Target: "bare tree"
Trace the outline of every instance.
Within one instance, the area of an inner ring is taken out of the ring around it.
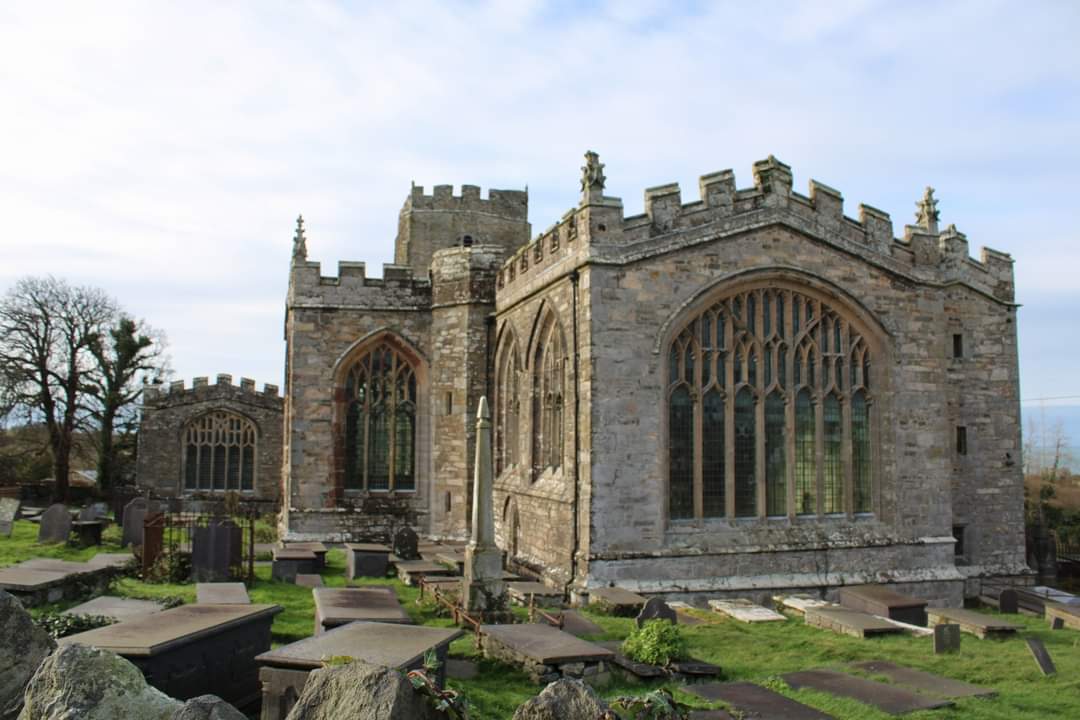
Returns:
[[[72,446],[76,429],[88,416],[87,390],[90,377],[96,367],[92,350],[101,340],[102,333],[116,313],[115,305],[107,295],[94,288],[73,286],[60,279],[27,277],[18,281],[0,301],[0,379],[3,383],[4,406],[14,413],[21,413],[27,423],[42,422],[47,430],[55,480],[54,499],[62,501],[67,499]]]

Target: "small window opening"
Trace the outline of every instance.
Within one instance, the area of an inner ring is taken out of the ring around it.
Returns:
[[[453,391],[447,391],[445,397],[445,414],[450,416],[453,412]]]
[[[964,542],[964,533],[965,527],[962,525],[953,525],[952,532],[955,541],[954,548],[954,555],[958,557],[965,555]]]
[[[452,508],[452,495],[450,491],[445,492],[445,512],[449,513]]]
[[[960,359],[964,357],[963,337],[962,334],[957,333],[952,335],[953,343],[953,359]]]
[[[968,448],[967,441],[967,430],[965,426],[956,426],[956,453],[962,456],[967,455]]]
[[[471,235],[463,235],[462,238],[461,243],[463,247],[471,247],[473,244],[473,239]]]

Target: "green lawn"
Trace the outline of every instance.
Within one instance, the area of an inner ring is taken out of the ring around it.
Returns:
[[[804,626],[801,620],[750,626],[700,612],[709,624],[683,628],[693,656],[722,666],[726,679],[756,681],[843,720],[885,720],[888,716],[859,703],[809,691],[791,691],[777,677],[785,672],[822,667],[841,667],[852,661],[883,659],[998,689],[997,698],[959,700],[954,709],[920,712],[904,716],[913,720],[998,720],[1061,718],[1080,718],[1080,633],[1070,630],[1050,631],[1046,621],[1025,616],[1009,616],[1026,629],[1020,637],[1004,640],[981,640],[964,634],[961,652],[948,656],[933,656],[931,638],[896,636],[863,641]],[[540,690],[523,673],[511,667],[477,658],[471,633],[451,645],[451,656],[479,659],[482,671],[475,680],[449,682],[469,699],[474,720],[506,720],[517,706]],[[259,567],[250,594],[255,603],[276,603],[285,608],[272,625],[275,645],[294,641],[312,634],[313,604],[309,589],[270,580],[270,567]],[[19,520],[11,538],[0,538],[0,567],[40,556],[84,561],[97,552],[120,552],[114,540],[100,548],[80,549],[35,545],[37,526]],[[128,577],[117,582],[114,593],[143,598],[178,596],[194,601],[194,584],[149,584]],[[446,626],[451,622],[429,604],[417,604],[418,591],[391,579],[370,582],[394,586],[406,610],[417,623]],[[1044,679],[1028,651],[1022,636],[1037,636],[1045,643],[1058,668],[1058,676]],[[605,630],[597,639],[622,639],[633,629],[633,620],[604,616],[585,609],[584,613]],[[345,586],[343,551],[329,551],[324,579],[328,586]],[[615,684],[603,690],[605,696],[643,693],[657,685]],[[680,700],[697,708],[710,706],[670,684]]]

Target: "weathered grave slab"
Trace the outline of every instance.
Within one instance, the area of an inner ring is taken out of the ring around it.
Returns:
[[[794,689],[808,688],[837,696],[850,698],[871,706],[891,715],[898,715],[919,710],[925,710],[951,706],[952,702],[944,699],[928,697],[902,688],[829,670],[810,670],[785,674],[781,677]]]
[[[774,622],[784,622],[787,618],[781,614],[757,604],[747,599],[737,598],[738,599],[711,600],[707,603],[713,610],[739,621],[747,623]]]
[[[87,592],[99,593],[104,591],[115,572],[112,568],[54,559],[37,558],[12,566],[0,569],[0,588],[17,597],[26,608],[70,598],[84,596]]]
[[[324,584],[322,576],[317,574],[298,574],[295,581],[296,585],[309,588],[322,587],[325,585]]]
[[[1045,646],[1040,639],[1032,637],[1027,637],[1026,643],[1029,650],[1043,675],[1050,676],[1056,674],[1056,668]]]
[[[522,605],[529,605],[531,597],[537,606],[545,606],[552,607],[561,606],[564,598],[562,590],[547,585],[543,583],[526,581],[522,582],[507,582],[507,591],[512,601]]]
[[[246,586],[240,582],[220,582],[216,583],[196,583],[197,604],[232,604],[245,605],[251,603]]]
[[[486,655],[509,663],[523,666],[534,682],[545,683],[564,677],[576,677],[587,681],[605,678],[608,672],[607,664],[613,659],[613,653],[607,649],[545,624],[513,624],[509,625],[482,625],[480,629],[481,643]]]
[[[134,560],[134,556],[127,553],[99,553],[87,561],[87,564],[96,567],[112,567],[114,568],[126,566]]]
[[[258,699],[260,690],[255,656],[270,649],[272,618],[283,609],[276,605],[193,605],[182,606],[60,639],[59,644],[83,644],[111,651],[127,659],[140,668],[150,684],[174,698],[185,700],[205,694],[214,694],[240,708]]]
[[[62,615],[90,615],[107,617],[119,622],[163,612],[164,606],[156,602],[129,598],[108,596],[100,596],[91,600],[65,610]]]
[[[919,670],[898,665],[887,661],[865,661],[851,664],[851,667],[871,674],[885,676],[893,683],[908,689],[940,697],[952,699],[967,697],[988,697],[996,695],[996,690]]]
[[[731,715],[722,710],[692,710],[689,715],[689,720],[733,720]]]
[[[431,577],[425,577],[423,581],[426,589],[432,591],[437,590],[441,593],[446,594],[446,593],[457,594],[461,593],[463,585],[463,578],[459,577],[443,577],[433,576]]]
[[[566,610],[562,612],[563,626],[563,630],[578,637],[604,633],[603,629],[598,625],[580,613],[574,610]]]
[[[297,574],[314,574],[317,569],[317,562],[315,554],[308,550],[281,548],[275,548],[273,552],[272,573],[272,578],[285,582],[294,583]]]
[[[730,682],[728,683],[705,683],[686,687],[685,691],[713,702],[719,701],[729,704],[738,711],[755,720],[834,720],[831,716],[766,688],[747,682]]]
[[[817,598],[804,595],[793,595],[789,596],[777,596],[772,599],[782,608],[798,615],[804,615],[808,609],[817,608],[839,608],[839,605]]]
[[[968,610],[951,608],[927,608],[928,620],[931,625],[946,623],[953,623],[960,626],[961,631],[983,638],[1013,634],[1021,628],[1017,625],[990,615]]]
[[[465,554],[457,551],[444,550],[439,552],[434,555],[434,561],[447,566],[458,573],[464,572]]]
[[[260,667],[263,695],[261,720],[284,720],[304,688],[310,672],[321,667],[324,658],[346,656],[372,664],[405,670],[420,669],[423,665],[425,654],[432,650],[441,664],[435,681],[442,687],[445,681],[447,648],[452,641],[464,633],[460,629],[394,625],[369,622],[354,622],[318,635],[260,654],[256,659]]]
[[[945,654],[959,651],[961,643],[961,639],[960,626],[954,623],[941,623],[933,626],[934,640],[933,645],[935,654]]]
[[[1080,630],[1080,606],[1060,604],[1051,602],[1048,602],[1044,605],[1046,618],[1052,625],[1057,619],[1063,627],[1067,627],[1076,630]]]
[[[316,562],[316,569],[320,571],[324,570],[326,566],[326,555],[328,551],[328,547],[322,542],[287,542],[283,545],[288,549],[307,550],[315,554]]]
[[[453,570],[441,564],[423,560],[417,560],[407,561],[403,560],[397,562],[395,566],[399,579],[407,585],[416,585],[421,577],[442,576],[449,576],[454,574]]]
[[[648,600],[637,615],[635,621],[638,628],[643,627],[645,623],[654,620],[665,620],[674,624],[678,624],[678,618],[676,613],[662,598],[654,597]]]
[[[0,498],[0,535],[10,537],[14,526],[14,522],[19,516],[21,503],[17,498]]]
[[[42,513],[37,542],[43,544],[67,543],[72,530],[72,516],[67,507],[60,503],[52,505]]]
[[[862,639],[871,636],[903,632],[902,629],[886,621],[859,611],[832,607],[808,608],[805,613],[805,624]]]
[[[663,668],[646,663],[640,663],[633,660],[622,653],[622,641],[598,641],[597,645],[611,651],[613,655],[611,663],[614,667],[622,670],[624,674],[629,673],[633,678],[649,680],[668,677],[668,673]]]
[[[838,597],[840,604],[847,608],[917,626],[925,626],[927,621],[926,612],[927,601],[902,594],[887,586],[874,584],[844,587],[839,590]]]
[[[411,624],[412,620],[401,605],[393,588],[389,586],[365,586],[353,588],[337,588],[317,587],[312,590],[315,606],[314,633],[319,634],[332,628],[356,621],[378,622],[396,624]]]
[[[346,543],[345,547],[347,571],[347,579],[355,579],[361,577],[385,577],[387,573],[390,548],[384,544],[366,543]]]
[[[589,605],[597,605],[614,615],[631,617],[637,615],[648,600],[639,594],[617,587],[598,587],[589,590],[588,601]]]

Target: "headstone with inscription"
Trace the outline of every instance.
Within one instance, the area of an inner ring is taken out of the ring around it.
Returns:
[[[18,517],[20,509],[20,501],[13,498],[0,498],[0,535],[10,537],[14,526],[14,521]]]
[[[1000,592],[998,599],[998,608],[1000,613],[1007,614],[1017,614],[1019,611],[1019,599],[1018,594],[1015,589],[1007,588]]]
[[[960,631],[960,626],[957,624],[939,624],[934,626],[934,654],[940,654],[951,653],[959,650],[961,642]]]
[[[418,544],[418,538],[414,530],[408,526],[403,526],[394,534],[393,541],[393,552],[399,559],[408,561],[419,559]]]
[[[72,529],[72,517],[67,507],[60,502],[49,507],[41,516],[38,539],[38,543],[67,543]]]
[[[129,502],[124,508],[122,523],[122,532],[121,547],[125,547],[129,544],[140,547],[143,543],[143,530],[145,518],[149,508],[149,502],[146,498],[138,497]]]

